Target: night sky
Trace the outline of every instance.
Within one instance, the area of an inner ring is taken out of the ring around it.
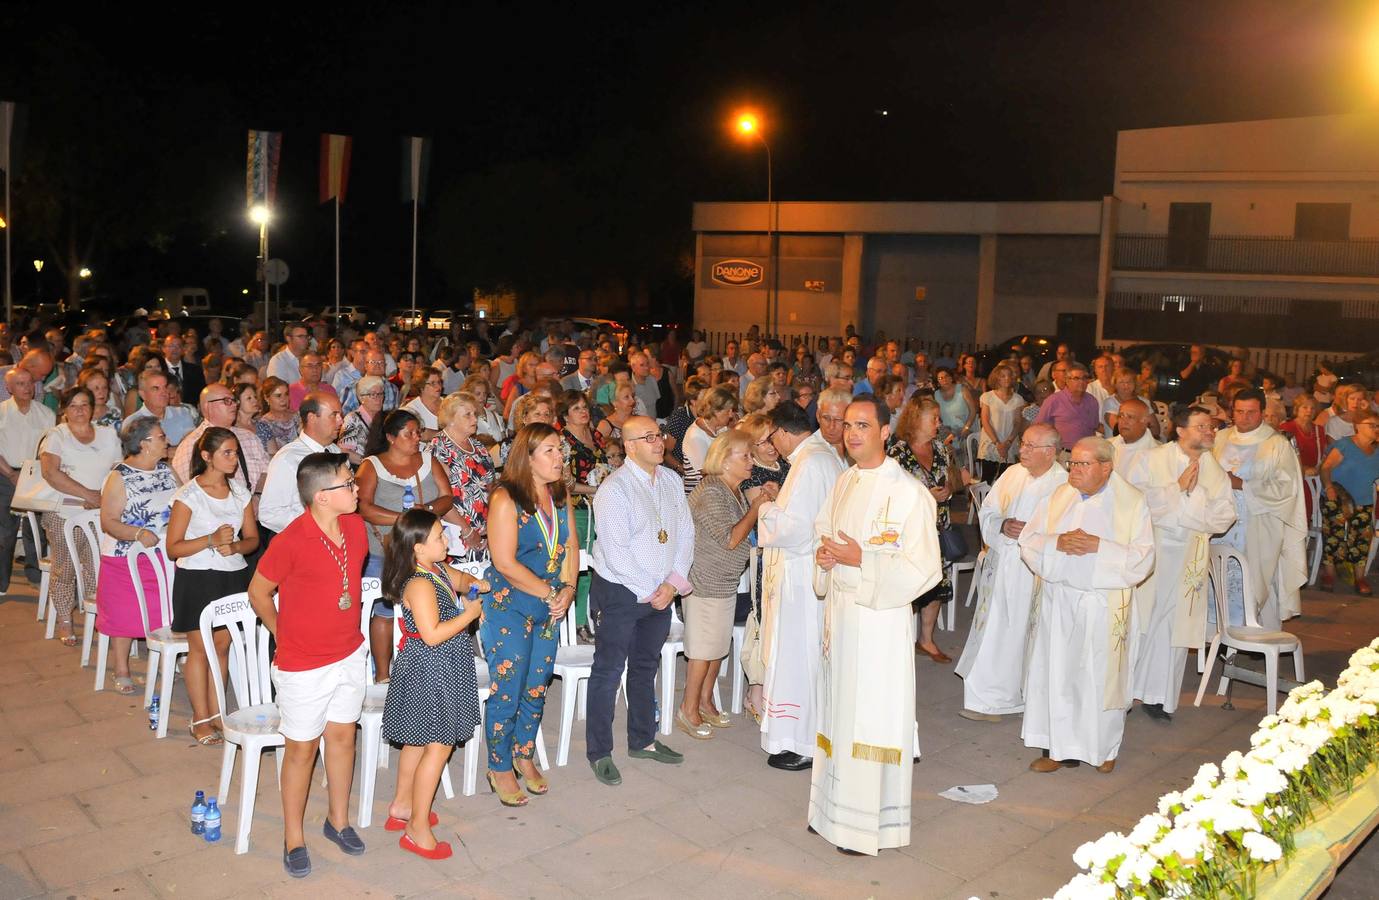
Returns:
[[[538,272],[530,287],[578,289],[631,268],[652,285],[653,303],[670,304],[689,290],[666,273],[687,244],[692,201],[764,198],[765,166],[761,149],[735,143],[725,126],[732,109],[750,103],[762,112],[774,154],[776,195],[781,199],[1096,199],[1110,190],[1117,129],[1350,111],[1372,102],[1357,65],[1357,41],[1373,5],[1312,2],[1101,2],[891,5],[711,3],[663,12],[655,7],[463,9],[454,4],[424,4],[404,14],[389,4],[339,4],[326,15],[239,4],[229,13],[181,15],[174,28],[115,4],[72,25],[55,25],[51,7],[0,12],[7,53],[0,60],[0,98],[29,103],[29,156],[60,144],[69,166],[87,156],[98,178],[92,201],[139,211],[105,227],[91,252],[99,290],[142,301],[162,282],[204,284],[220,297],[251,285],[256,234],[243,215],[245,131],[251,127],[285,132],[273,251],[294,269],[285,293],[323,305],[331,298],[331,210],[315,203],[320,131],[355,136],[349,195],[342,213],[346,302],[406,303],[411,210],[399,201],[400,135],[434,137],[429,204],[423,210],[422,305],[455,303],[471,284]],[[20,219],[16,224],[17,297],[31,293],[29,259],[46,251]],[[30,183],[27,202],[61,203]]]

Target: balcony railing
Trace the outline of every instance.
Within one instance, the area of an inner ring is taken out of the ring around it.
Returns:
[[[1220,236],[1196,241],[1163,235],[1127,234],[1116,237],[1115,267],[1124,270],[1200,272],[1278,275],[1379,277],[1379,240],[1320,241],[1295,239],[1283,236]]]

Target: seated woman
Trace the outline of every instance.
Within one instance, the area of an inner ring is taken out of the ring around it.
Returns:
[[[460,388],[461,392],[469,394],[474,397],[479,404],[477,424],[477,432],[490,438],[497,443],[503,441],[506,436],[506,429],[492,396],[492,391],[487,375],[481,373],[471,375],[465,379]]]
[[[380,577],[384,559],[384,539],[403,512],[411,508],[422,508],[444,517],[453,506],[453,495],[448,476],[442,465],[420,449],[420,426],[416,416],[405,410],[398,409],[374,420],[366,449],[366,456],[357,473],[358,510],[367,525],[369,556],[364,566],[364,577]],[[393,608],[385,599],[375,602],[370,625],[370,643],[376,671],[385,681],[392,655]]]
[[[414,394],[413,399],[403,407],[416,415],[420,423],[422,442],[429,442],[439,433],[440,427],[437,416],[440,407],[443,378],[440,372],[429,366],[422,365],[416,368],[412,377],[411,390]]]
[[[1333,590],[1337,571],[1353,582],[1357,594],[1368,597],[1372,592],[1363,570],[1374,529],[1375,482],[1379,477],[1379,414],[1367,410],[1354,416],[1355,433],[1336,442],[1328,452],[1320,471],[1325,493],[1322,505],[1324,550],[1324,566],[1320,583],[1325,590]]]
[[[232,477],[239,465],[240,454],[237,437],[228,429],[210,426],[196,441],[188,482],[178,489],[171,505],[167,535],[168,556],[178,562],[172,597],[173,617],[172,630],[188,634],[189,653],[183,671],[192,708],[189,732],[203,747],[222,743],[219,731],[212,723],[221,715],[210,674],[209,663],[199,633],[201,612],[211,603],[223,597],[246,591],[251,573],[244,556],[256,550],[259,540],[248,489]],[[213,638],[222,677],[228,672],[229,633],[218,628]]]
[[[44,481],[62,496],[61,506],[55,511],[42,512],[40,521],[50,547],[52,560],[49,587],[49,602],[54,604],[58,637],[65,646],[75,646],[77,642],[73,624],[73,614],[76,601],[76,565],[81,565],[84,585],[94,586],[96,582],[94,563],[98,547],[87,547],[84,554],[85,532],[77,532],[79,561],[70,557],[63,529],[64,520],[84,510],[98,509],[101,504],[100,490],[112,469],[121,459],[121,443],[114,429],[93,423],[94,399],[90,391],[83,387],[74,387],[61,395],[59,424],[49,430],[39,442],[38,455]]]
[[[146,637],[126,559],[136,542],[147,548],[156,546],[167,527],[172,497],[178,486],[166,458],[167,440],[160,423],[152,417],[136,418],[120,431],[124,458],[107,477],[101,492],[101,556],[96,595],[98,608],[96,626],[100,633],[110,637],[115,690],[123,695],[136,692],[129,668],[129,653],[132,640]],[[140,571],[150,631],[172,623],[163,621],[155,572],[145,564]]]

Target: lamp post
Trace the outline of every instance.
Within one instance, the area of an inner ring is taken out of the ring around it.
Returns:
[[[258,274],[263,286],[263,305],[265,325],[268,334],[272,334],[272,318],[270,314],[269,297],[269,287],[266,266],[268,259],[268,225],[271,218],[271,212],[265,204],[258,204],[250,208],[249,213],[250,220],[259,226]]]
[[[778,298],[776,289],[776,234],[773,198],[773,179],[771,150],[763,132],[759,118],[754,112],[743,112],[737,116],[735,125],[738,135],[745,139],[756,137],[765,149],[767,161],[767,220],[766,233],[768,240],[768,258],[769,278],[767,283],[766,328],[773,335],[777,330],[778,308]]]
[[[40,275],[44,265],[44,260],[40,259],[34,259],[33,264],[35,271],[35,311],[41,300],[41,284]]]

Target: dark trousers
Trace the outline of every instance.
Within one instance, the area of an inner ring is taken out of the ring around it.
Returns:
[[[655,679],[660,663],[660,653],[669,632],[671,616],[669,607],[658,611],[649,604],[638,603],[633,593],[623,586],[603,578],[597,571],[592,571],[589,601],[597,638],[591,676],[587,688],[586,753],[591,762],[611,755],[613,748],[612,726],[616,696],[625,665],[627,670],[628,732],[628,749],[640,749],[651,745],[656,735],[655,706]]]
[[[0,477],[0,593],[8,592],[13,568],[15,545],[21,531],[25,549],[24,569],[29,581],[36,585],[41,581],[41,571],[38,565],[40,554],[24,513],[10,510],[16,486],[9,478]]]

